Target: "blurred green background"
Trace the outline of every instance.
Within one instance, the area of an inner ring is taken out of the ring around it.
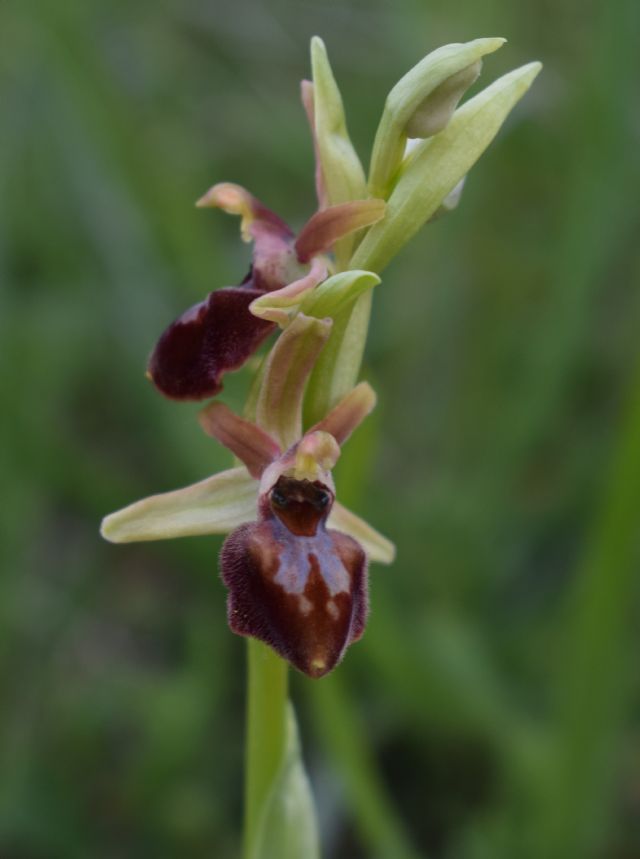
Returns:
[[[233,218],[195,210],[192,202],[217,180],[239,181],[298,227],[315,208],[311,150],[297,82],[308,73],[308,37],[324,36],[345,101],[352,135],[365,163],[387,90],[425,53],[443,43],[502,34],[510,43],[486,61],[481,83],[534,58],[545,70],[471,175],[459,210],[425,229],[383,276],[363,375],[377,387],[380,408],[347,448],[337,476],[340,496],[398,543],[398,563],[371,569],[372,613],[367,633],[331,678],[317,682],[294,676],[293,692],[318,805],[325,859],[574,859],[640,858],[640,617],[638,600],[640,480],[638,60],[638,2],[351,0],[347,2],[168,0],[5,0],[0,9],[0,386],[1,563],[0,858],[7,859],[236,858],[240,831],[245,647],[225,626],[225,592],[217,576],[215,538],[113,547],[99,540],[101,516],[144,495],[189,484],[227,465],[227,454],[199,431],[193,406],[165,402],[144,379],[145,359],[165,324],[215,286],[239,282],[249,261]],[[227,385],[227,401],[239,405],[249,376],[240,372]]]

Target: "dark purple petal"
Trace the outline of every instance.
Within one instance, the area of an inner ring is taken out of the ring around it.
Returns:
[[[271,492],[269,499],[261,499],[261,522],[241,526],[229,535],[223,546],[221,557],[222,578],[229,590],[228,617],[231,629],[238,634],[255,637],[270,646],[285,659],[310,677],[322,677],[337,665],[347,646],[362,635],[367,617],[367,564],[365,554],[357,542],[343,533],[326,530],[325,522],[334,496],[322,484],[281,478]]]
[[[252,286],[222,288],[211,293],[206,300],[193,306],[168,327],[160,338],[151,356],[148,367],[149,376],[158,389],[168,397],[184,400],[198,400],[215,395],[222,389],[221,377],[227,372],[240,368],[275,327],[274,323],[257,318],[248,309],[251,302],[264,293]]]

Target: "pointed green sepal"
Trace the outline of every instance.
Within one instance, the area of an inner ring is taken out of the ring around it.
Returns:
[[[488,146],[513,107],[525,93],[541,69],[541,63],[534,62],[506,74],[458,109],[444,130],[416,147],[403,165],[400,175],[389,200],[385,219],[370,229],[351,260],[350,267],[381,271],[406,243],[435,212]]]
[[[227,533],[244,523],[255,520],[258,488],[258,482],[251,478],[244,466],[225,471],[185,488],[148,497],[104,518],[101,527],[101,533],[104,538],[113,543],[159,540],[177,537]]]
[[[387,197],[393,180],[403,158],[407,137],[430,137],[445,127],[462,95],[478,76],[482,57],[497,50],[506,40],[499,38],[485,38],[462,44],[452,44],[441,47],[428,55],[405,75],[389,93],[375,139],[370,167],[369,188],[373,196]]]
[[[326,187],[328,201],[330,205],[361,199],[367,196],[364,171],[348,135],[342,99],[331,68],[324,43],[319,37],[314,37],[311,42],[311,57],[314,92],[314,110],[315,128],[324,182]]]
[[[328,523],[329,527],[351,536],[362,546],[370,561],[386,564],[390,564],[395,560],[396,550],[393,543],[377,531],[364,520],[337,502],[335,502]]]

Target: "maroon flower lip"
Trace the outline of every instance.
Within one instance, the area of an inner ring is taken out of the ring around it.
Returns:
[[[255,637],[268,645],[302,672],[313,678],[322,677],[336,666],[348,646],[363,635],[368,611],[367,562],[365,553],[356,541],[344,534],[326,528],[326,521],[334,501],[332,489],[321,482],[280,476],[269,493],[260,500],[258,522],[240,526],[225,540],[220,557],[222,579],[229,590],[228,619],[231,629],[241,635]]]
[[[224,287],[211,293],[206,300],[190,308],[169,326],[161,336],[151,356],[148,367],[148,373],[154,384],[165,396],[180,400],[199,400],[218,394],[222,389],[221,377],[227,372],[239,369],[276,327],[274,323],[253,316],[249,310],[249,304],[265,293],[252,286]]]

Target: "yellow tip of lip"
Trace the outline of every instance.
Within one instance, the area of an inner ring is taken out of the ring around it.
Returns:
[[[327,664],[325,659],[318,658],[311,660],[310,667],[314,673],[321,673],[325,671]]]

